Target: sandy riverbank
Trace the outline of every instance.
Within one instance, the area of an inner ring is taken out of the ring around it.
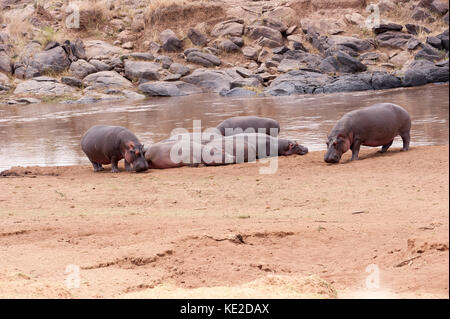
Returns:
[[[327,165],[322,160],[324,152],[312,152],[308,155],[280,158],[278,173],[271,175],[259,175],[260,163],[249,163],[224,167],[188,168],[165,170],[153,170],[143,174],[113,173],[106,172],[94,174],[90,166],[12,168],[9,177],[0,178],[0,297],[262,297],[448,297],[449,267],[449,150],[447,146],[414,147],[404,154],[395,148],[382,156],[373,149],[363,149],[360,162],[347,162],[351,154],[345,154],[342,165]],[[65,269],[70,263],[81,267],[80,289],[67,289]],[[380,275],[380,289],[366,290],[367,265],[376,264]]]

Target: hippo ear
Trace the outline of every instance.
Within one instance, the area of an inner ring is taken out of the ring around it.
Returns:
[[[290,142],[289,142],[288,146],[288,150],[292,150],[294,147],[294,143]]]

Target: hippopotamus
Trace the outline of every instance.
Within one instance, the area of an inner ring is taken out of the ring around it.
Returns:
[[[255,156],[249,153],[248,155],[249,161],[256,159],[277,156],[287,156],[296,154],[300,155],[304,155],[308,153],[308,149],[294,141],[271,136],[263,133],[243,133],[230,136],[224,137],[223,147],[225,147],[225,151],[235,156],[239,154],[245,154],[247,149],[255,151]],[[254,146],[249,149],[247,144]],[[270,149],[272,145],[273,150]],[[241,150],[244,149],[244,152]],[[228,150],[232,149],[232,151]]]
[[[93,126],[82,136],[81,145],[82,149],[92,163],[95,172],[104,171],[103,164],[112,164],[111,172],[115,173],[119,172],[118,163],[123,157],[125,160],[125,167],[127,171],[133,171],[140,172],[148,170],[148,164],[144,157],[144,147],[133,133],[124,127],[116,126]]]
[[[280,131],[280,125],[276,120],[268,118],[253,116],[239,116],[237,117],[233,117],[225,120],[216,127],[223,136],[235,135],[241,133],[264,133],[268,135],[278,136],[278,134]]]
[[[214,131],[210,132],[203,132],[185,133],[181,133],[173,135],[166,139],[160,142],[174,141],[179,140],[189,140],[192,142],[200,143],[200,144],[204,145],[211,142],[215,140],[222,139],[224,135],[218,134],[218,131]]]
[[[383,153],[387,151],[392,144],[395,137],[399,134],[403,141],[403,151],[409,150],[410,138],[411,120],[409,114],[405,109],[398,105],[390,103],[380,103],[346,113],[336,124],[328,136],[327,147],[327,151],[324,157],[324,161],[328,163],[337,163],[340,161],[342,154],[351,149],[352,153],[351,160],[357,160],[361,145],[375,147],[382,146],[380,152]]]
[[[208,166],[212,166],[229,164],[235,161],[233,156],[220,149],[216,149],[214,146],[204,145],[186,139],[180,140],[166,140],[150,145],[145,151],[145,158],[150,168],[157,169],[175,168],[185,166],[197,167],[201,164]],[[217,153],[219,157],[211,156]],[[208,156],[207,160],[204,159]]]

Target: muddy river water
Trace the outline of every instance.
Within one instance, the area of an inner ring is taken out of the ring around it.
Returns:
[[[280,136],[293,139],[306,146],[312,151],[325,149],[326,136],[337,120],[348,111],[380,102],[392,102],[400,105],[409,111],[413,121],[411,146],[447,144],[449,140],[449,84],[434,84],[421,87],[380,91],[372,91],[322,95],[289,96],[285,97],[226,98],[215,95],[200,95],[172,98],[154,98],[134,103],[130,102],[82,105],[58,104],[0,105],[0,171],[15,166],[29,166],[33,165],[48,166],[76,165],[89,162],[80,148],[80,138],[88,128],[94,125],[117,125],[127,127],[137,135],[145,145],[166,138],[174,128],[185,128],[192,132],[193,120],[200,120],[203,129],[215,126],[226,118],[239,115],[255,115],[269,117],[279,120],[281,127]],[[402,146],[401,138],[397,136],[392,147]]]

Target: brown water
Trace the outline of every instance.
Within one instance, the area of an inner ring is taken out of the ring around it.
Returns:
[[[410,112],[413,121],[411,146],[445,144],[449,142],[449,100],[448,83],[414,88],[321,95],[313,95],[282,97],[248,98],[225,98],[215,95],[202,95],[172,98],[155,98],[135,103],[77,105],[55,104],[39,104],[14,106],[0,105],[0,171],[15,166],[27,166],[36,165],[47,166],[89,163],[80,147],[80,140],[85,131],[93,125],[117,125],[127,127],[137,135],[145,145],[166,138],[174,128],[185,128],[192,132],[193,120],[201,120],[203,128],[213,127],[228,117],[240,115],[256,115],[270,117],[279,120],[281,127],[280,136],[293,139],[313,150],[325,150],[326,136],[337,120],[348,111],[380,102],[391,102],[401,105]],[[401,146],[401,138],[396,137],[393,147]]]

